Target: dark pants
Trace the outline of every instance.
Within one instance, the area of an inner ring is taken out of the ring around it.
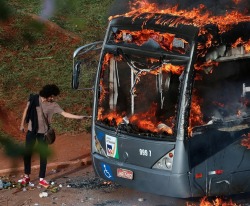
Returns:
[[[38,133],[36,134],[30,131],[28,131],[26,135],[25,149],[24,160],[24,170],[25,174],[31,174],[31,161],[32,153],[37,152],[39,153],[40,157],[40,169],[39,176],[40,178],[44,178],[45,177],[47,162],[48,151],[48,147],[47,143],[44,142],[44,134],[40,134]],[[35,148],[36,141],[38,142],[37,146]]]

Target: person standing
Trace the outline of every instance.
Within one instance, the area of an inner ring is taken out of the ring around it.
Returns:
[[[23,158],[24,164],[24,177],[20,181],[22,185],[26,185],[30,183],[31,165],[31,159],[34,146],[36,142],[38,142],[40,159],[39,186],[40,185],[46,188],[50,185],[44,178],[46,173],[48,144],[44,141],[44,134],[48,129],[47,125],[44,118],[46,118],[49,124],[51,121],[54,113],[60,114],[66,118],[77,119],[82,119],[85,117],[80,115],[76,115],[66,112],[54,101],[54,97],[59,96],[60,92],[59,88],[54,84],[48,84],[43,87],[38,94],[31,94],[28,101],[23,113],[20,128],[20,130],[24,132],[24,127],[26,122],[28,125],[28,129],[26,134],[25,145],[25,153]]]

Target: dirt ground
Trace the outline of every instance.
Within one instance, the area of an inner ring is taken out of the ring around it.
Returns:
[[[46,179],[55,183],[53,187],[58,189],[57,193],[53,193],[48,190],[49,197],[45,198],[38,197],[40,196],[38,195],[46,189],[38,187],[39,159],[37,154],[33,155],[32,160],[32,167],[31,182],[34,183],[34,187],[30,187],[18,189],[17,188],[5,189],[0,190],[0,206],[23,205],[52,205],[53,201],[57,200],[57,204],[62,205],[75,205],[73,204],[69,204],[69,200],[67,200],[67,192],[71,192],[67,187],[66,182],[69,181],[70,177],[79,176],[84,176],[85,167],[89,167],[89,170],[91,170],[90,147],[90,134],[85,133],[75,135],[67,134],[57,135],[56,141],[53,145],[49,146],[52,152],[52,153],[48,160]],[[23,162],[22,157],[20,157],[13,159],[9,157],[5,154],[5,150],[1,147],[0,152],[0,179],[7,178],[16,183],[22,178],[23,172]],[[4,111],[2,106],[0,108],[0,115],[1,129],[15,138],[18,142],[23,143],[25,138],[25,133],[20,132],[19,129],[20,120],[16,118],[15,114],[9,111]],[[86,172],[93,175],[93,171]]]
[[[80,200],[78,197],[82,191],[76,190],[72,191],[72,188],[68,187],[68,184],[72,178],[81,177],[94,176],[92,169],[90,155],[90,134],[83,133],[78,135],[69,135],[65,134],[57,137],[56,142],[51,146],[52,154],[48,161],[46,176],[46,179],[54,184],[47,190],[38,186],[39,159],[35,154],[32,159],[32,168],[31,181],[34,185],[23,188],[18,188],[0,189],[0,206],[14,206],[42,205],[51,205],[55,204],[60,205],[83,205],[84,198]],[[0,178],[8,178],[16,183],[22,178],[23,172],[23,163],[22,158],[14,159],[15,166],[13,163],[13,159],[7,157],[2,148],[0,151]],[[42,198],[38,195],[46,191],[49,197]],[[55,193],[51,192],[52,188],[56,189]]]

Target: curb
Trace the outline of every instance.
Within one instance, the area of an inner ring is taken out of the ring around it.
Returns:
[[[91,156],[87,156],[86,158],[82,159],[80,159],[72,161],[61,162],[51,163],[47,164],[47,169],[52,168],[56,169],[59,168],[66,168],[71,165],[78,165],[76,164],[83,165],[90,165],[92,162]],[[2,175],[11,173],[22,172],[24,171],[24,167],[19,167],[17,168],[11,168],[0,170],[0,175]],[[40,167],[40,165],[35,165],[30,168],[32,169],[39,169]]]

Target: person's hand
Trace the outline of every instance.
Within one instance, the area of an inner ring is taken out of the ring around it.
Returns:
[[[79,116],[81,120],[85,118],[92,118],[92,116],[81,116],[83,115]]]
[[[25,126],[20,126],[20,130],[21,132],[25,132],[24,127]]]

